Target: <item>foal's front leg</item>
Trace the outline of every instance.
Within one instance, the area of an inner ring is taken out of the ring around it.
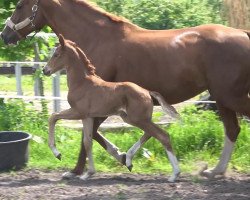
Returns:
[[[95,173],[95,169],[94,164],[92,153],[92,144],[93,142],[92,137],[93,137],[92,132],[93,134],[93,129],[94,119],[92,118],[87,118],[83,120],[82,119],[83,124],[84,136],[84,147],[86,151],[87,154],[89,167],[87,171],[84,175],[80,176],[80,179],[85,180],[86,180]]]
[[[141,138],[127,151],[126,158],[126,165],[129,170],[132,171],[133,166],[132,164],[132,160],[137,151],[152,137],[150,135],[144,132],[143,136],[141,136]]]
[[[54,113],[50,116],[49,121],[49,141],[48,141],[50,149],[51,149],[56,158],[59,158],[57,159],[61,160],[61,154],[57,149],[55,143],[55,125],[57,121],[61,119],[76,120],[81,119],[81,117],[78,111],[75,110],[71,108],[66,110],[65,110],[58,113]]]

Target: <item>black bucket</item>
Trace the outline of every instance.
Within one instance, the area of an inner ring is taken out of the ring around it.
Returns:
[[[4,131],[5,132],[0,132],[0,171],[3,171],[12,169],[16,169],[16,170],[21,168],[24,167],[27,162],[29,157],[29,153],[28,144],[32,136],[29,134],[24,132]]]

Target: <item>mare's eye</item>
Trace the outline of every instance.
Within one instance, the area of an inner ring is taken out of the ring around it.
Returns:
[[[56,53],[55,52],[54,57],[59,57],[59,55],[60,54]]]

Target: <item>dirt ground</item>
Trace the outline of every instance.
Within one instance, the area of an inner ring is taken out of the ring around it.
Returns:
[[[69,199],[76,200],[80,199],[93,200],[151,200],[168,200],[166,199],[177,200],[183,199],[192,200],[200,199],[213,200],[250,200],[250,174],[246,174],[230,173],[225,179],[209,180],[201,177],[190,175],[182,175],[177,183],[168,183],[167,176],[162,174],[154,175],[148,175],[128,173],[117,174],[111,173],[98,173],[88,181],[82,181],[77,178],[66,180],[61,178],[63,171],[45,171],[30,169],[29,170],[0,174],[0,199],[9,200],[26,200],[41,199]]]

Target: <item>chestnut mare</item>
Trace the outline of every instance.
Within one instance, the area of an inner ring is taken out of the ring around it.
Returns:
[[[208,89],[215,100],[225,129],[225,144],[219,162],[215,168],[203,171],[202,175],[213,177],[219,174],[224,174],[228,165],[240,129],[236,114],[237,112],[250,117],[250,101],[248,96],[250,87],[250,47],[249,32],[219,25],[203,25],[195,27],[172,30],[147,30],[139,27],[126,20],[108,13],[92,5],[87,0],[20,0],[12,16],[7,21],[1,36],[6,44],[15,44],[33,31],[37,31],[46,25],[50,26],[58,36],[60,32],[64,37],[77,43],[90,59],[96,68],[96,73],[106,81],[128,81],[133,82],[151,91],[157,91],[171,104],[182,102]],[[97,141],[111,154],[124,164],[126,156],[118,151],[114,146],[96,131],[105,118],[94,118],[93,138]],[[82,174],[86,159],[86,153],[83,144],[76,167],[70,174]]]
[[[172,150],[169,135],[152,122],[153,102],[151,96],[159,100],[164,110],[165,110],[173,117],[178,116],[176,110],[165,102],[163,97],[158,93],[148,91],[131,82],[106,82],[95,74],[95,69],[84,53],[75,43],[66,40],[65,41],[61,34],[59,37],[60,45],[56,50],[51,58],[43,70],[45,75],[50,75],[64,68],[65,68],[67,73],[68,95],[68,101],[71,107],[70,109],[62,111],[59,113],[53,113],[49,120],[49,146],[56,157],[60,159],[61,155],[56,148],[55,143],[55,138],[54,133],[56,120],[65,119],[71,120],[80,119],[83,121],[84,129],[84,144],[89,162],[89,167],[87,172],[80,178],[84,180],[88,179],[95,171],[92,155],[92,141],[93,119],[95,117],[106,117],[112,115],[119,115],[126,122],[134,126],[141,128],[145,132],[144,137],[148,138],[152,136],[159,140],[164,146],[173,169],[173,174],[169,179],[170,182],[174,182],[180,173],[177,160]]]

